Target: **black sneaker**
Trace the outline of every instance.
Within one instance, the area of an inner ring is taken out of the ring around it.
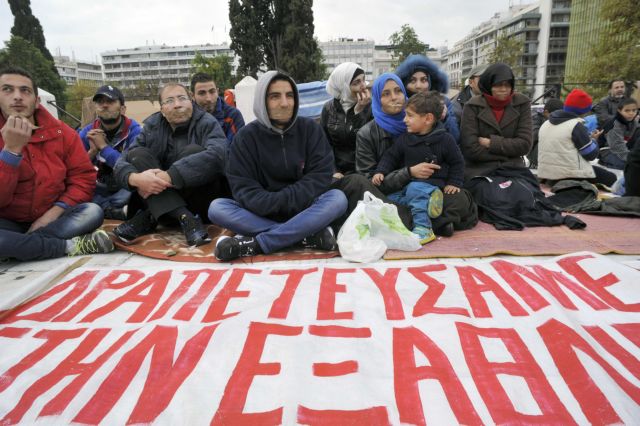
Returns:
[[[211,242],[211,239],[199,218],[192,215],[183,214],[179,220],[188,245],[191,246],[200,246]]]
[[[214,252],[215,257],[219,260],[228,261],[241,257],[253,256],[262,253],[260,246],[256,239],[253,237],[238,236],[234,237],[222,236],[218,238]]]
[[[121,240],[126,243],[132,243],[137,238],[143,235],[153,232],[157,226],[157,222],[149,210],[145,210],[141,211],[138,211],[134,217],[119,225],[112,232]]]
[[[73,246],[72,250],[68,254],[68,256],[88,255],[91,254],[108,253],[114,250],[114,246],[108,234],[103,230],[99,229],[90,234],[86,234],[72,238]]]
[[[302,240],[301,245],[306,248],[313,248],[317,249],[330,251],[337,250],[338,248],[335,236],[333,229],[328,225],[327,227],[318,232],[309,236]]]

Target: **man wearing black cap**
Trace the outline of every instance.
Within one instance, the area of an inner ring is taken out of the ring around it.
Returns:
[[[113,175],[113,169],[122,152],[133,142],[141,130],[141,126],[135,121],[125,116],[126,109],[124,97],[119,89],[110,85],[106,85],[99,88],[93,98],[97,119],[80,131],[80,136],[92,162],[98,169],[96,192],[92,201],[102,207],[105,214],[105,218],[122,220],[126,220],[126,207],[132,194],[118,185]]]

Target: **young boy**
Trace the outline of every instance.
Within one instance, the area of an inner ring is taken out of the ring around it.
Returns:
[[[602,131],[589,133],[581,117],[591,112],[592,106],[592,98],[585,92],[579,89],[573,89],[567,96],[562,110],[554,111],[540,129],[539,138],[538,178],[548,180],[550,185],[561,179],[586,180],[595,184],[602,184],[610,188],[616,180],[616,175],[602,167],[593,166],[589,163],[598,156],[598,146],[597,139]]]
[[[412,96],[408,102],[404,121],[407,127],[407,133],[400,135],[394,143],[384,154],[371,181],[376,185],[380,185],[388,173],[406,166],[413,180],[401,190],[388,196],[392,201],[407,205],[411,208],[414,222],[413,232],[419,236],[422,245],[435,240],[430,219],[441,215],[443,195],[441,189],[448,194],[458,193],[463,183],[464,169],[464,160],[456,141],[446,130],[439,118],[443,111],[441,96],[438,92],[432,91],[428,93],[419,93]],[[423,167],[428,163],[435,163],[441,167],[431,174],[432,169]]]
[[[617,113],[613,121],[609,126],[605,125],[604,134],[608,148],[603,148],[600,152],[600,164],[610,168],[621,170],[624,169],[627,159],[628,154],[640,137],[637,120],[638,110],[638,105],[636,100],[631,98],[625,98],[618,104]]]

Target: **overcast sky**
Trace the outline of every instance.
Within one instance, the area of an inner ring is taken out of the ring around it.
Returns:
[[[216,43],[229,42],[228,0],[114,0],[97,2],[82,0],[31,0],[32,11],[43,27],[47,45],[52,54],[56,55],[59,49],[62,55],[71,56],[74,51],[76,59],[97,61],[101,52],[120,48],[130,48],[154,43],[172,45]],[[495,13],[508,9],[509,0],[372,0],[315,0],[313,6],[315,22],[315,35],[321,41],[344,37],[373,39],[380,44],[388,42],[389,36],[404,24],[410,24],[416,31],[421,40],[434,47],[445,45],[451,46],[466,35],[470,29],[488,19]],[[0,41],[9,40],[13,19],[7,0],[0,0]],[[529,0],[513,0],[515,4],[532,2]]]

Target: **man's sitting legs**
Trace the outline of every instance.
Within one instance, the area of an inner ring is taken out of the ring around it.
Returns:
[[[100,206],[104,212],[105,219],[126,220],[127,216],[127,207],[131,196],[131,192],[125,189],[121,189],[115,192],[111,192],[105,187],[100,185],[100,182],[97,187],[92,201]]]
[[[13,258],[23,261],[55,258],[67,255],[79,255],[111,252],[114,246],[105,231],[95,230],[103,223],[103,214],[101,209],[98,205],[91,203],[83,203],[67,209],[59,218],[45,226],[27,234],[30,223],[19,223],[0,218],[0,258]]]
[[[219,239],[216,249],[216,256],[222,260],[231,260],[238,257],[264,253],[268,254],[301,242],[305,239],[316,248],[325,249],[335,249],[335,238],[332,231],[329,232],[333,238],[329,238],[325,229],[337,218],[345,212],[347,207],[347,201],[342,191],[330,190],[316,198],[312,205],[283,223],[277,222],[257,215],[241,207],[239,203],[230,199],[217,199],[212,202],[209,211],[209,217],[212,222],[218,225],[229,229],[236,233],[251,238],[248,242],[244,239],[239,240],[241,247],[235,250],[229,250],[230,246],[237,246],[238,242],[231,239]],[[251,249],[241,250],[243,246]]]
[[[153,194],[144,199],[142,204],[146,204],[146,209],[114,229],[114,234],[124,242],[130,243],[137,238],[153,231],[161,217],[169,218],[181,225],[184,234],[188,245],[195,246],[206,244],[211,240],[199,217],[194,216],[190,204],[202,204],[195,201],[202,197],[209,197],[208,191],[193,191],[197,188],[186,188],[176,189],[170,187],[157,194]],[[155,169],[162,170],[163,166],[149,149],[142,147],[138,147],[129,151],[127,159],[138,171],[142,172]],[[200,145],[188,145],[179,153],[178,158],[183,158],[187,156],[205,150]],[[136,192],[132,197],[141,198]],[[211,198],[205,201],[208,205]]]

